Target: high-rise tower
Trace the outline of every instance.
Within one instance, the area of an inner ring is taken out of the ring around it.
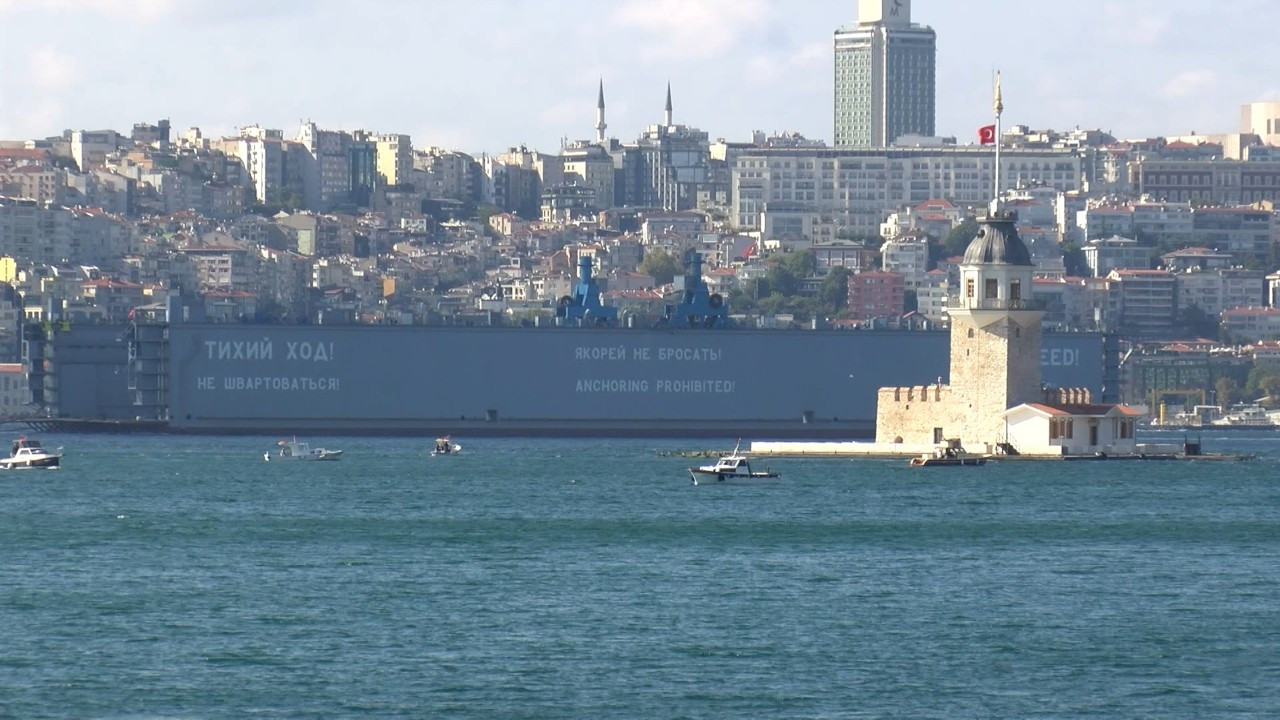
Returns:
[[[911,0],[859,0],[859,15],[856,27],[836,30],[834,42],[834,142],[835,146],[884,147],[906,134],[931,136],[935,134],[935,84],[936,36],[932,28],[911,23]]]

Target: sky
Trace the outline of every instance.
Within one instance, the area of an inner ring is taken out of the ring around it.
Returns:
[[[832,143],[832,35],[856,22],[856,0],[50,0],[0,0],[5,49],[0,64],[0,140],[56,136],[66,129],[114,129],[127,134],[135,123],[169,118],[176,132],[199,126],[207,137],[228,134],[245,124],[279,128],[291,139],[304,119],[330,129],[410,134],[416,147],[436,146],[477,154],[520,146],[555,154],[564,140],[593,139],[598,82],[604,81],[609,136],[628,142],[661,121],[667,83],[671,83],[674,122],[707,131],[713,140],[748,141],[753,130],[795,133]],[[937,32],[937,133],[970,142],[979,126],[991,123],[992,75],[1001,71],[1005,126],[1100,129],[1124,138],[1238,131],[1241,104],[1280,100],[1272,35],[1280,23],[1280,3],[1273,0],[912,0],[912,19]]]

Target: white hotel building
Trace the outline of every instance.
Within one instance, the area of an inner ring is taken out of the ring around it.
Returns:
[[[857,235],[879,237],[880,225],[889,213],[933,199],[946,199],[958,205],[982,206],[991,200],[996,156],[992,146],[941,146],[933,147],[846,148],[764,148],[743,150],[734,161],[731,179],[732,219],[740,230],[757,230],[765,226],[762,217],[768,203],[794,208],[801,204]],[[1004,148],[1001,153],[1001,191],[1040,184],[1062,191],[1080,190],[1082,159],[1076,150]]]

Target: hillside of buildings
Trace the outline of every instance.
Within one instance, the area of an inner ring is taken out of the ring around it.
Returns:
[[[555,155],[517,147],[492,156],[414,145],[409,135],[327,130],[305,122],[295,134],[249,125],[232,137],[208,138],[195,128],[177,136],[166,121],[136,124],[130,133],[79,130],[41,139],[0,141],[0,338],[0,361],[20,360],[20,323],[119,323],[175,294],[209,321],[274,323],[523,324],[553,321],[557,300],[573,291],[580,257],[590,257],[605,302],[629,325],[654,323],[670,302],[688,250],[700,252],[706,285],[726,299],[739,324],[755,327],[945,328],[948,304],[958,295],[957,262],[994,183],[995,153],[991,145],[960,145],[949,139],[889,147],[832,147],[791,134],[757,135],[745,142],[711,141],[707,132],[672,123],[669,116],[630,142],[603,138],[568,143]],[[1014,127],[1001,138],[1000,189],[1037,264],[1034,295],[1047,303],[1046,328],[1117,333],[1138,356],[1230,351],[1250,366],[1228,372],[1243,395],[1254,357],[1280,336],[1280,229],[1274,204],[1280,193],[1280,160],[1260,136],[1239,135],[1121,141],[1098,131],[1053,132]],[[1133,385],[1143,397],[1164,386],[1155,381]]]

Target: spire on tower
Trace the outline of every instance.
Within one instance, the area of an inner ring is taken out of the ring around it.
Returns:
[[[673,123],[672,117],[673,111],[672,106],[671,85],[669,81],[667,85],[666,101],[664,111],[664,126],[671,126]]]
[[[603,82],[602,77],[599,82],[599,86],[598,101],[597,108],[603,110],[605,107],[605,101],[603,87]]]

